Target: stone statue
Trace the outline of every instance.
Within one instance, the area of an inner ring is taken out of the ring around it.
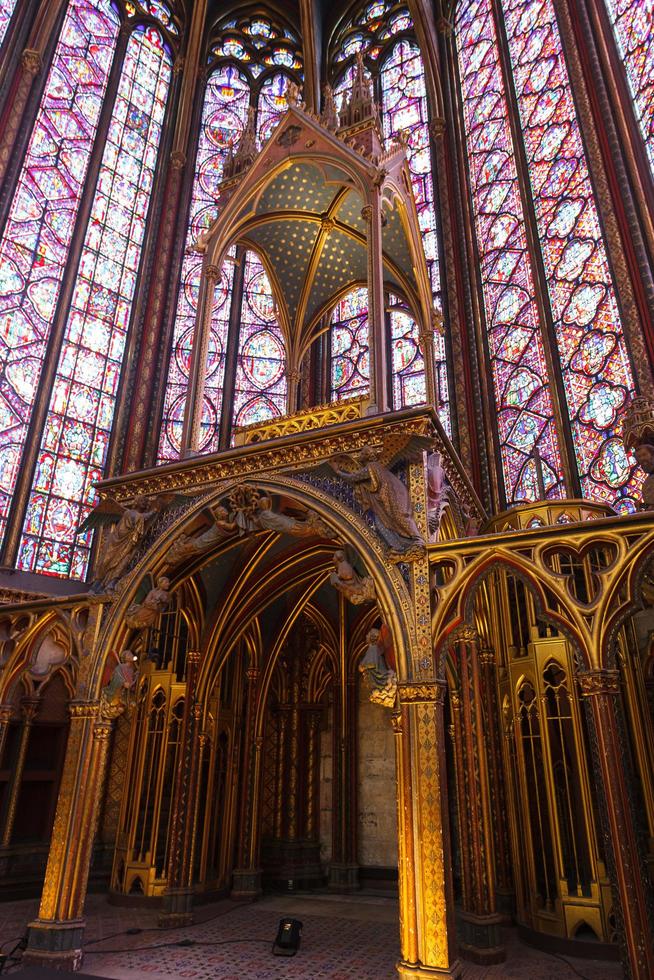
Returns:
[[[237,529],[237,525],[234,520],[230,520],[228,510],[223,506],[217,506],[213,512],[214,524],[207,530],[194,536],[183,534],[176,538],[168,552],[166,564],[171,568],[182,561],[203,554],[216,545],[230,537]]]
[[[359,663],[359,669],[369,689],[369,699],[374,703],[378,703],[387,707],[394,707],[397,691],[397,676],[395,670],[391,668],[387,662],[383,646],[382,629],[373,628],[368,633],[366,638],[368,645]]]
[[[331,533],[328,527],[314,511],[308,510],[306,520],[300,520],[291,516],[278,513],[273,510],[273,500],[268,494],[264,494],[256,502],[256,508],[252,518],[252,524],[266,530],[271,530],[297,537],[308,537],[312,536],[329,537]]]
[[[169,591],[170,581],[166,576],[159,576],[153,589],[149,591],[142,603],[132,603],[129,607],[125,616],[125,622],[128,627],[134,629],[142,629],[153,626],[157,621],[159,616],[167,607],[170,601],[170,595]]]
[[[159,513],[188,499],[184,495],[168,494],[161,494],[156,497],[137,496],[131,504],[123,505],[111,497],[104,498],[91,512],[78,529],[78,534],[97,528],[111,526],[108,535],[103,544],[96,567],[96,578],[90,591],[98,592],[114,588],[126,570],[153,517]]]
[[[130,699],[130,694],[134,687],[138,676],[137,659],[131,650],[125,649],[118,656],[114,655],[116,662],[113,668],[108,664],[105,669],[105,679],[110,671],[109,677],[102,689],[100,699],[100,714],[107,718],[115,717],[129,707]]]
[[[380,461],[378,452],[366,445],[359,453],[357,458],[345,455],[329,462],[338,476],[353,486],[356,498],[363,510],[371,510],[375,516],[380,534],[384,537],[393,554],[406,559],[409,553],[424,548],[424,541],[415,522],[410,494],[405,484]]]
[[[642,494],[641,509],[646,510],[654,510],[654,444],[644,442],[634,448],[634,455],[637,462],[647,475],[642,486]]]
[[[370,577],[359,575],[347,558],[344,550],[337,550],[333,556],[334,571],[330,575],[330,584],[340,592],[351,603],[355,605],[374,601],[376,597],[374,582]]]

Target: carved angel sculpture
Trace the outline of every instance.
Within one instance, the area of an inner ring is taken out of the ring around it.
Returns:
[[[300,520],[294,517],[274,511],[272,498],[265,494],[257,500],[255,512],[252,519],[255,526],[259,525],[262,529],[275,531],[297,537],[308,537],[313,536],[330,537],[329,529],[315,512],[308,510],[306,520]]]
[[[339,477],[353,486],[356,499],[364,510],[371,510],[375,516],[378,530],[395,555],[405,557],[415,549],[424,547],[424,541],[416,524],[409,491],[405,484],[388,468],[401,459],[408,460],[421,459],[425,449],[431,447],[431,441],[421,437],[411,436],[398,446],[396,441],[389,447],[379,451],[367,445],[357,455],[337,457],[329,461],[329,465]]]
[[[390,708],[394,705],[397,691],[397,676],[395,670],[389,665],[384,647],[383,629],[372,628],[368,633],[366,637],[368,645],[359,663],[359,668],[369,689],[369,700]]]
[[[167,566],[176,566],[180,561],[203,554],[211,548],[230,537],[237,529],[236,521],[229,518],[229,514],[226,508],[222,506],[217,506],[212,513],[214,524],[205,531],[193,536],[182,534],[175,540],[169,550],[167,557]]]
[[[129,607],[125,616],[125,622],[128,627],[134,629],[142,629],[153,626],[156,622],[160,613],[166,609],[170,601],[170,595],[169,591],[170,581],[166,576],[158,576],[156,586],[148,592],[142,603],[132,603]]]
[[[337,550],[333,556],[334,570],[330,575],[330,584],[340,592],[351,603],[355,605],[374,601],[376,596],[374,583],[372,578],[358,573],[347,558],[344,550]]]
[[[183,496],[170,494],[162,494],[155,498],[139,495],[129,504],[123,505],[111,497],[104,498],[87,517],[78,530],[78,534],[96,528],[110,526],[110,531],[104,541],[96,566],[96,577],[91,591],[100,591],[114,587],[125,571],[152,518],[159,512],[177,504]]]
[[[104,682],[100,698],[100,714],[106,717],[115,717],[120,714],[129,706],[130,692],[134,688],[138,674],[137,659],[131,650],[125,649],[118,655],[114,655],[114,667],[109,661],[105,668]]]

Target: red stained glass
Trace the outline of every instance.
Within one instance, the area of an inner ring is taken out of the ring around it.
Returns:
[[[184,411],[187,394],[192,345],[201,275],[202,258],[192,252],[192,247],[199,234],[215,220],[217,213],[216,196],[226,155],[231,145],[237,144],[247,119],[250,91],[247,81],[232,65],[212,73],[207,84],[196,161],[196,172],[190,214],[190,221],[179,289],[173,341],[173,350],[169,370],[159,452],[159,461],[173,460],[179,457]],[[234,267],[230,262],[223,266],[221,282],[217,286],[212,319],[206,378],[205,399],[200,447],[206,451],[218,449],[219,422],[222,405],[226,348]]]
[[[76,538],[75,531],[94,502],[93,482],[101,479],[107,453],[149,205],[172,65],[170,56],[156,28],[136,29],[129,39],[97,183],[37,465],[36,475],[28,505],[18,560],[19,568],[56,575],[84,574],[89,556],[91,534]]]
[[[615,433],[619,412],[635,388],[577,118],[552,0],[507,0],[502,4],[539,238],[546,274],[559,357],[579,475],[584,496],[632,508],[639,484],[624,453],[619,451]]]
[[[0,530],[4,530],[10,500],[13,493],[48,340],[54,317],[71,241],[119,29],[119,18],[110,2],[70,1],[48,75],[5,228],[0,243]]]
[[[458,7],[457,33],[469,166],[488,333],[488,346],[492,369],[506,498],[509,503],[537,498],[538,488],[533,460],[534,447],[539,450],[548,497],[560,497],[566,494],[558,438],[554,425],[552,399],[547,381],[548,372],[538,314],[532,269],[527,249],[525,223],[507,113],[507,100],[499,63],[499,54],[490,0],[473,0]]]
[[[651,168],[654,174],[654,6],[651,0],[606,0],[606,6],[613,27],[633,99],[635,111],[647,150]]]
[[[333,400],[366,395],[369,389],[368,291],[364,288],[356,288],[348,293],[336,306],[331,319],[331,396]]]
[[[285,342],[278,322],[270,282],[259,259],[252,251],[246,254],[238,356],[233,405],[234,426],[242,426],[285,414],[287,382],[285,371]]]
[[[14,10],[16,6],[17,0],[3,0],[0,3],[0,45],[2,44],[6,35],[8,27],[12,18]]]

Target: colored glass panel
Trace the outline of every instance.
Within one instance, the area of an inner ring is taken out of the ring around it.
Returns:
[[[109,1],[70,0],[39,107],[0,246],[0,531],[4,531],[9,505],[14,488],[58,298],[118,33],[119,18]]]
[[[427,399],[424,359],[419,344],[418,325],[408,312],[401,310],[390,310],[393,390],[393,408],[424,404]]]
[[[277,318],[271,286],[261,262],[255,253],[248,251],[246,255],[238,355],[233,404],[233,426],[242,426],[285,414],[287,382],[285,371],[285,343]]]
[[[331,396],[332,400],[366,395],[369,390],[369,343],[368,320],[368,289],[360,287],[352,290],[338,303],[332,315],[331,326]]]
[[[634,103],[635,110],[648,153],[651,168],[654,174],[654,5],[651,0],[606,0],[606,5],[614,31]]]
[[[619,414],[634,388],[633,379],[583,146],[552,0],[504,0],[503,11],[540,244],[544,262],[560,362],[579,475],[584,496],[633,510],[638,494],[638,481],[615,432]]]
[[[0,3],[0,46],[3,42],[10,22],[13,15],[14,10],[16,6],[17,0],[3,0]]]
[[[171,59],[156,28],[137,28],[129,38],[88,224],[31,493],[28,504],[18,560],[19,568],[60,576],[86,577],[92,533],[77,537],[74,532],[96,501],[92,483],[103,477],[147,218],[171,71]]]
[[[525,223],[508,118],[506,94],[499,64],[499,53],[490,0],[473,0],[458,7],[457,36],[470,177],[488,335],[488,345],[493,377],[505,491],[509,503],[538,498],[538,487],[534,449],[539,450],[548,497],[565,496],[560,450],[554,424],[552,400],[547,380],[548,373],[536,302],[533,274],[527,249]]]
[[[262,84],[258,102],[257,127],[257,140],[259,147],[266,141],[277,124],[280,117],[288,108],[285,96],[290,78],[283,74],[278,74],[265,80]]]
[[[417,45],[403,39],[395,45],[390,56],[382,65],[380,75],[384,134],[388,142],[401,133],[407,137],[407,154],[417,212],[435,303],[440,306],[440,279],[438,257],[438,239],[430,149],[427,102],[423,63]],[[434,333],[434,353],[439,392],[439,416],[447,432],[451,431],[445,340],[441,334]],[[404,389],[400,383],[398,393]]]
[[[212,73],[207,84],[196,161],[196,167],[189,226],[179,288],[172,353],[169,369],[159,453],[159,462],[179,458],[183,418],[187,394],[192,344],[201,274],[202,260],[191,248],[200,233],[210,225],[217,215],[215,196],[220,182],[225,158],[230,146],[237,143],[246,121],[250,95],[247,81],[232,65]],[[234,272],[232,263],[226,263],[223,268],[221,281],[217,286],[211,324],[201,441],[201,448],[207,452],[217,448],[224,379],[225,360],[231,291]]]

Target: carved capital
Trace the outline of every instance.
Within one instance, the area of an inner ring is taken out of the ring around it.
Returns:
[[[448,645],[451,646],[459,642],[473,642],[478,640],[478,634],[475,628],[467,624],[462,624],[451,633],[448,638]]]
[[[32,723],[37,713],[40,703],[39,698],[23,698],[21,701],[21,712],[24,720],[28,725]]]
[[[451,21],[444,17],[439,17],[436,21],[436,27],[438,32],[442,34],[446,37],[448,37],[452,34],[453,28]]]
[[[171,153],[170,160],[171,168],[176,171],[182,170],[186,164],[186,154],[178,150],[176,150]]]
[[[362,219],[367,222],[372,222],[373,214],[373,209],[371,205],[365,205],[361,210],[360,214]]]
[[[41,71],[42,65],[42,60],[40,52],[34,49],[26,49],[22,52],[21,59],[21,64],[23,71],[30,75],[35,76]]]
[[[106,742],[110,737],[113,727],[113,719],[108,718],[104,718],[96,723],[93,729],[93,739],[100,742]]]
[[[246,675],[249,683],[253,684],[257,681],[259,674],[259,668],[255,666],[247,668]]]
[[[201,652],[197,650],[188,650],[186,656],[186,660],[189,665],[197,666],[200,662],[201,658]]]
[[[10,720],[12,715],[13,707],[11,704],[2,704],[0,707],[0,724],[8,723]]]
[[[221,275],[221,271],[219,267],[215,265],[208,265],[206,269],[206,274],[208,279],[217,282]]]
[[[401,704],[411,704],[434,703],[443,704],[447,685],[444,680],[432,680],[434,681],[414,682],[407,682],[397,685]]]
[[[179,55],[175,60],[173,67],[173,74],[178,75],[182,72],[185,66],[185,60],[184,56]]]
[[[72,719],[94,718],[98,713],[99,705],[99,701],[86,701],[77,700],[69,702],[69,711]]]
[[[430,121],[429,128],[432,138],[436,139],[441,137],[444,135],[446,128],[446,120],[442,117],[435,117]]]
[[[489,648],[483,648],[479,651],[478,658],[480,663],[484,664],[495,665],[495,654],[493,650]]]
[[[618,695],[620,691],[619,680],[619,671],[606,669],[607,670],[593,670],[576,674],[582,696],[587,697],[601,695]]]
[[[402,718],[400,712],[394,712],[391,716],[391,722],[394,735],[400,735],[403,733]]]

